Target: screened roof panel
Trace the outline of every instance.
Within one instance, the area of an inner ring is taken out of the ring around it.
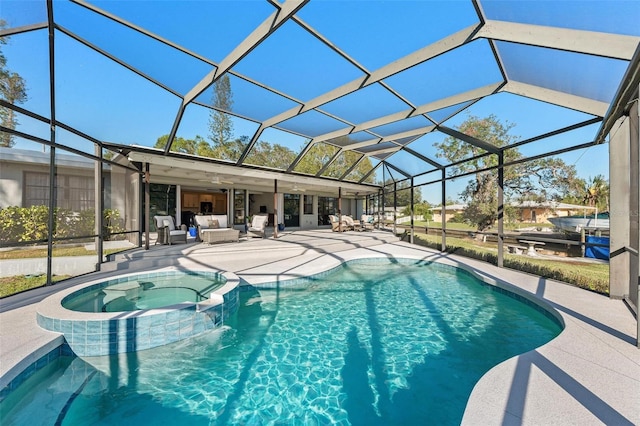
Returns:
[[[84,138],[59,127],[56,130],[56,142],[64,145],[92,155],[96,155],[96,149],[95,151],[96,144]]]
[[[484,40],[478,40],[453,50],[386,79],[384,81],[417,106],[430,103],[439,99],[462,93],[493,83],[499,82],[503,79],[488,42]]]
[[[275,8],[266,1],[196,1],[192,0],[170,1],[123,1],[99,0],[90,2],[103,10],[114,14],[159,36],[172,41],[215,62],[219,63],[259,25],[275,12]]]
[[[390,136],[399,133],[412,130],[419,129],[424,127],[433,125],[433,123],[423,116],[418,115],[410,118],[371,128],[370,131],[381,136]]]
[[[371,181],[379,185],[382,185],[388,177],[385,168],[379,164],[374,170],[372,174],[370,177]]]
[[[56,119],[100,140],[118,143],[153,146],[160,135],[168,134],[175,119],[180,103],[180,99],[154,84],[81,44],[77,43],[65,35],[57,33],[56,64]]]
[[[628,64],[626,61],[605,58],[571,52],[504,42],[496,42],[497,48],[502,59],[509,79],[603,102],[611,102]]]
[[[306,101],[314,98],[336,87],[363,76],[362,72],[298,25],[288,21],[257,47],[235,67],[236,71],[276,89],[287,93],[297,100]]]
[[[446,159],[439,157],[440,151],[436,148],[435,144],[444,142],[446,138],[451,138],[451,137],[438,131],[434,131],[425,135],[408,145],[407,147],[416,152],[440,164],[445,165],[449,163]],[[474,155],[471,153],[466,153],[464,157],[468,158]],[[462,144],[465,143],[454,138],[452,138]],[[480,151],[484,152],[483,150],[477,149]]]
[[[253,122],[198,105],[190,104],[186,109],[181,121],[170,151],[229,161],[237,161],[241,155],[259,126]],[[215,132],[211,125],[217,121],[228,120],[229,132],[221,136],[219,132]],[[222,137],[224,143],[220,144],[218,140]],[[166,142],[158,147],[164,148]]]
[[[20,75],[25,82],[27,99],[19,106],[49,119],[51,115],[49,64],[48,35],[47,30],[38,30],[14,35],[3,39],[8,43],[0,46],[0,52],[5,55],[7,69]],[[0,99],[8,100],[4,91],[0,91]],[[29,51],[28,55],[22,54]]]
[[[522,156],[527,157],[543,154],[550,151],[550,147],[554,150],[559,150],[583,143],[587,143],[592,141],[593,135],[597,130],[601,123],[596,123],[591,125],[568,132],[565,134],[556,135],[522,145],[517,148]]]
[[[367,132],[362,131],[360,132],[351,133],[347,135],[329,139],[325,142],[342,147],[348,147],[351,145],[361,142],[368,141],[377,140],[380,139],[371,134]]]
[[[385,183],[394,182],[395,182],[406,179],[406,176],[405,176],[401,173],[389,167],[387,163],[384,164],[385,170],[384,174],[385,176]]]
[[[383,142],[377,144],[366,146],[360,147],[354,150],[358,151],[356,152],[367,153],[371,153],[382,150],[393,149],[399,149],[398,145],[392,142]]]
[[[6,25],[6,28],[14,28],[29,25],[47,22],[47,16],[46,3],[38,1],[8,0],[3,0],[0,5],[0,19],[4,21]]]
[[[345,174],[355,164],[362,159],[362,155],[353,151],[341,151],[335,159],[325,170],[321,175],[325,177],[339,178]],[[363,168],[362,169],[366,168],[366,164],[361,164],[357,167]],[[366,162],[368,163],[368,159]]]
[[[340,148],[324,143],[317,143],[312,145],[308,151],[303,156],[297,165],[295,166],[294,171],[305,174],[316,175],[338,152]]]
[[[387,162],[411,175],[416,175],[426,171],[434,169],[434,167],[428,163],[411,154],[404,150],[400,150],[387,159]]]
[[[440,124],[461,111],[473,103],[470,101],[466,102],[428,112],[426,115],[433,120],[438,124]]]
[[[483,1],[481,4],[485,14],[488,19],[500,20],[546,26],[631,35],[640,35],[640,3],[636,1],[569,1]]]
[[[344,180],[352,182],[358,182],[362,180],[366,175],[367,177],[363,182],[371,183],[375,182],[373,176],[368,174],[372,171],[371,170],[378,166],[380,162],[377,159],[365,156],[352,171],[348,173]]]
[[[386,116],[395,112],[408,109],[410,106],[392,93],[380,84],[372,84],[356,92],[354,92],[322,106],[321,109],[346,120],[352,123],[359,123]]]
[[[175,138],[173,149],[181,151],[192,143],[213,145],[209,121],[213,115],[213,86],[228,77],[232,102],[215,107],[230,112],[223,116],[231,127],[224,133],[236,151],[225,158],[252,166],[335,178],[338,174],[361,177],[368,162],[386,161],[400,168],[404,147],[446,167],[449,162],[434,144],[450,139],[464,153],[482,152],[480,141],[457,134],[457,129],[470,114],[485,117],[494,113],[502,123],[515,122],[514,134],[526,139],[595,117],[604,118],[622,82],[633,54],[640,44],[640,2],[630,1],[564,2],[464,0],[460,1],[288,1],[134,2],[102,0],[91,2],[2,0],[2,16],[12,27],[47,22],[47,4],[54,9],[55,74],[49,70],[47,29],[12,34],[8,44],[0,44],[7,70],[21,74],[28,87],[28,99],[16,101],[18,107],[46,117],[51,116],[49,81],[55,83],[55,119],[101,141],[132,146],[131,151],[155,146],[159,138]],[[578,142],[573,134],[560,136],[547,149],[581,143],[606,134],[598,123],[581,130]],[[36,136],[47,133],[29,118],[18,122],[17,129]],[[367,156],[349,173],[349,168],[363,152]],[[531,149],[537,153],[547,144],[537,143]],[[421,158],[425,168],[438,167]],[[98,14],[102,7],[113,19]],[[71,147],[79,142],[65,136]],[[367,182],[377,179],[382,167]],[[113,60],[98,52],[102,48]],[[96,47],[82,44],[82,38]]]
[[[414,136],[402,138],[393,139],[393,142],[400,145],[406,145],[418,139],[418,138],[423,135],[417,135],[419,136]]]
[[[464,2],[378,1],[312,1],[297,14],[315,29],[322,33],[340,48],[369,70],[374,70],[403,57],[446,36],[478,22],[478,18],[471,2]],[[429,25],[429,22],[438,22],[438,25]],[[358,31],[348,31],[350,27]]]
[[[62,26],[98,48],[103,50],[163,85],[183,95],[187,93],[205,75],[212,70],[213,66],[118,23],[95,13],[83,7],[70,3],[64,2],[57,10],[57,18]]]
[[[287,170],[297,157],[302,150],[308,143],[308,139],[275,129],[269,128],[263,132],[246,157],[244,164],[258,165],[281,170]]]
[[[210,122],[214,111],[210,108],[205,107],[197,104],[190,104],[186,107],[178,128],[177,135],[187,139],[194,139],[199,136],[205,139],[209,140],[211,131],[210,126]],[[259,126],[258,124],[238,117],[229,116],[231,127],[231,136],[234,138],[246,138],[250,139],[257,130]],[[171,130],[168,126],[166,134]]]
[[[370,154],[372,157],[377,158],[381,160],[385,160],[392,156],[395,151],[399,148],[395,148],[391,151],[376,152],[372,154],[370,152]]]
[[[440,182],[436,182],[422,187],[422,191],[423,199],[430,200],[429,203],[441,203],[441,186]],[[414,185],[416,186],[436,181],[442,178],[442,171],[438,169],[439,170],[430,171],[419,175],[414,178]]]
[[[293,108],[301,105],[272,91],[266,89],[237,76],[229,75],[232,103],[230,112],[258,121],[262,121]],[[197,102],[208,105],[213,105],[213,87],[210,87],[197,97]]]
[[[576,111],[568,110],[564,108],[532,99],[508,93],[499,93],[492,96],[484,98],[471,106],[462,114],[457,115],[448,120],[444,124],[449,127],[457,128],[470,116],[487,117],[493,114],[506,126],[513,125],[510,134],[516,136],[517,140],[527,139],[591,119],[594,116]]]
[[[309,137],[313,137],[337,130],[344,128],[346,124],[333,118],[314,110],[312,110],[282,122],[277,125],[280,128],[304,135]]]
[[[19,112],[15,112],[15,118],[17,121],[17,125],[15,129],[20,132],[28,134],[32,136],[46,140],[50,139],[50,134],[51,130],[50,125],[48,121],[41,121]]]

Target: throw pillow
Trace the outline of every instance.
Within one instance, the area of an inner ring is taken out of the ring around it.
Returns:
[[[220,228],[219,227],[219,223],[217,219],[213,219],[208,221],[209,228],[214,229]]]

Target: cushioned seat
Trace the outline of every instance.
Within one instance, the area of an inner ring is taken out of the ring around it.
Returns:
[[[197,239],[200,241],[211,244],[211,243],[239,241],[239,231],[228,227],[227,215],[196,215],[194,218],[197,228]]]
[[[338,220],[338,216],[334,215],[329,215],[330,222],[332,227],[332,231],[337,232],[343,231],[353,230],[353,225],[349,225],[346,221],[344,216],[343,216],[341,221]]]
[[[154,216],[156,227],[158,234],[156,244],[168,244],[170,245],[176,242],[187,242],[187,231],[184,225],[179,229],[176,228],[172,216]]]
[[[268,219],[268,215],[255,215],[252,219],[251,225],[247,229],[247,236],[264,238],[266,235],[266,228]]]

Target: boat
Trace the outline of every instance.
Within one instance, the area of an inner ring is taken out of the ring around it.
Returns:
[[[585,215],[580,215],[561,217],[554,217],[546,219],[559,229],[568,232],[580,233],[582,229],[591,230],[609,231],[609,212],[602,212],[604,213]]]

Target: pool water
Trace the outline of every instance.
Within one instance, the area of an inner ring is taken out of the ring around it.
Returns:
[[[223,286],[226,280],[220,275],[216,273],[189,273],[173,271],[152,276],[132,276],[125,280],[118,280],[93,286],[87,291],[82,291],[72,294],[64,299],[61,304],[67,309],[83,312],[119,312],[158,308],[185,302],[196,303],[207,299],[213,291]]]
[[[469,394],[481,375],[500,362],[548,342],[560,332],[561,326],[546,313],[483,284],[464,271],[437,264],[377,261],[351,264],[323,276],[278,289],[252,289],[241,293],[241,307],[223,328],[189,340],[149,350],[106,357],[80,358],[62,357],[33,376],[0,404],[0,413],[6,424],[32,424],[35,417],[47,424],[77,425],[166,424],[256,424],[284,424],[401,425],[418,424],[459,425]]]

